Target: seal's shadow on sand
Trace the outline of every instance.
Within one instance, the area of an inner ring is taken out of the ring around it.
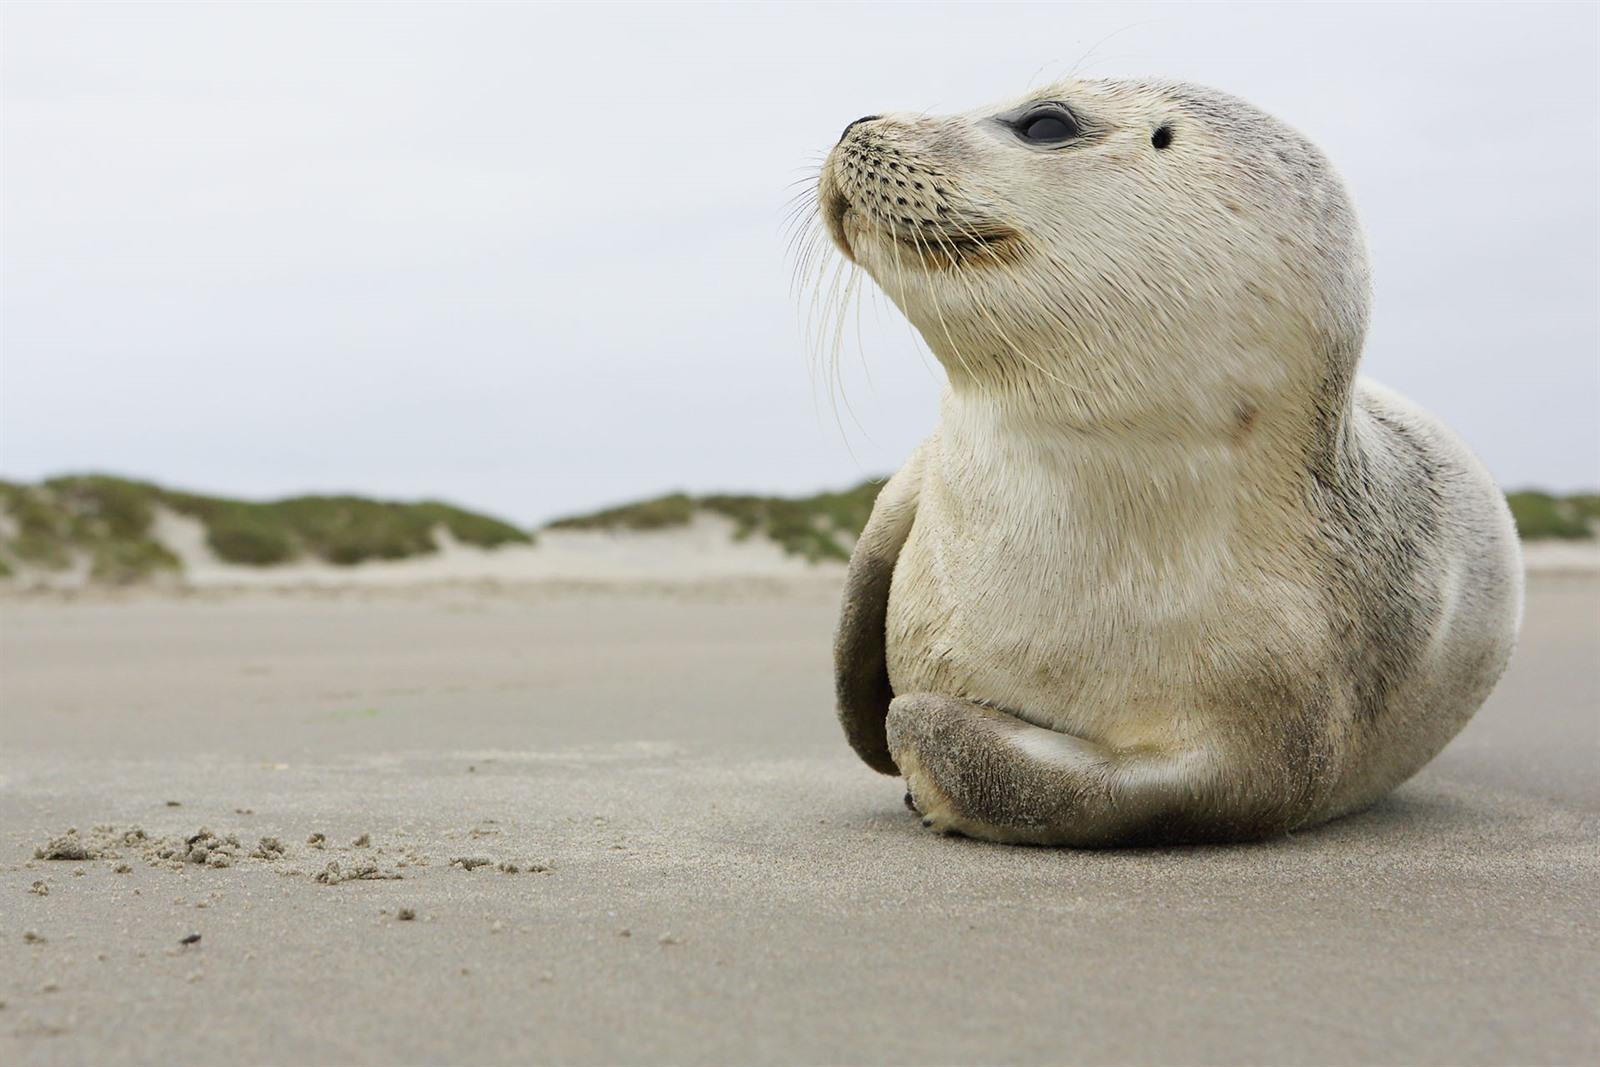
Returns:
[[[1519,849],[1562,830],[1577,830],[1581,819],[1527,798],[1487,793],[1455,783],[1435,780],[1408,784],[1363,811],[1302,831],[1256,841],[1115,847],[1098,849],[1002,844],[951,834],[936,834],[922,827],[915,814],[898,810],[880,810],[858,820],[844,820],[839,832],[849,832],[851,822],[876,836],[888,831],[984,853],[1114,857],[1217,857],[1274,854],[1347,853],[1367,861],[1381,855],[1402,852],[1411,859],[1437,852],[1461,856],[1495,847],[1500,840]]]

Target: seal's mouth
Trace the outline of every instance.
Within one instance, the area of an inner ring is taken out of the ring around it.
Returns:
[[[824,220],[831,236],[840,249],[853,263],[856,259],[853,247],[850,242],[844,226],[846,216],[851,210],[850,203],[844,195],[835,189],[831,189],[824,194],[822,208]]]
[[[991,224],[986,226],[959,229],[943,228],[935,230],[920,229],[909,233],[893,232],[890,237],[899,245],[918,255],[926,267],[933,269],[969,268],[999,265],[1016,261],[1021,252],[1021,234],[1008,226]]]
[[[853,262],[858,262],[856,245],[850,237],[853,230],[858,237],[869,234],[890,244],[895,255],[909,254],[931,271],[999,265],[1015,262],[1023,252],[1021,234],[1012,227],[994,222],[934,227],[918,226],[897,226],[877,218],[873,212],[857,209],[844,194],[831,188],[823,195],[822,212],[828,230],[841,251]]]

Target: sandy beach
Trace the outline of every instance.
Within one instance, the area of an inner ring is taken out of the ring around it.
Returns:
[[[1489,705],[1439,759],[1377,809],[1313,832],[1254,846],[1081,853],[1000,847],[929,835],[901,805],[899,786],[856,763],[832,721],[828,656],[838,572],[761,579],[708,577],[697,584],[516,584],[14,596],[0,603],[0,942],[0,1062],[23,1064],[197,1062],[419,1062],[1578,1063],[1600,1058],[1600,775],[1600,577],[1533,575],[1522,649]],[[76,859],[34,859],[52,844]]]
[[[1600,8],[1600,3],[939,2],[225,2],[4,0],[0,18],[0,1067],[995,1065],[1026,1067],[1600,1067]],[[1505,658],[1517,568],[1528,578],[1521,644],[1485,706],[1424,769],[1364,812],[1252,844],[1083,850],[994,845],[933,827],[1072,841],[1241,833],[1343,808],[1428,752]],[[855,698],[889,661],[902,687],[983,699],[1016,722],[931,700],[894,730],[918,797],[858,759],[837,719],[832,645],[850,560],[858,562],[840,670],[852,735],[873,758]]]

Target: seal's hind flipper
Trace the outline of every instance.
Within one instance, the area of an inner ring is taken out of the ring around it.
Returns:
[[[888,676],[886,658],[886,625],[889,594],[895,563],[911,529],[915,515],[921,472],[920,449],[882,489],[866,526],[852,554],[834,647],[835,684],[838,716],[852,749],[871,767],[890,776],[900,773],[888,749],[885,721],[893,695]]]
[[[887,719],[887,740],[894,761],[905,775],[914,806],[931,828],[994,841],[1088,847],[1118,844],[1254,838],[1286,829],[1277,812],[1262,809],[1231,787],[1225,760],[1212,753],[1165,753],[1149,749],[1118,750],[1031,724],[1006,712],[958,698],[924,693],[895,697]]]

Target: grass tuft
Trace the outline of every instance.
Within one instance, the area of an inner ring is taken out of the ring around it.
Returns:
[[[1551,539],[1570,540],[1583,540],[1596,538],[1596,527],[1600,520],[1600,494],[1578,494],[1562,497],[1536,490],[1523,490],[1506,494],[1520,537],[1525,540]]]
[[[883,482],[873,479],[850,489],[799,498],[722,494],[692,497],[682,492],[588,514],[559,519],[549,524],[552,529],[593,529],[654,530],[687,525],[698,510],[724,515],[735,522],[735,537],[743,539],[758,535],[768,537],[790,554],[815,562],[823,560],[848,560],[850,547],[866,523]]]

